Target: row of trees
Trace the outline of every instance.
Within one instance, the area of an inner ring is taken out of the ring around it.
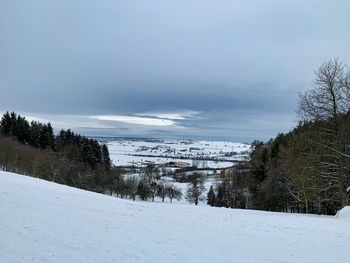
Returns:
[[[112,166],[107,145],[100,145],[97,140],[87,138],[68,130],[62,130],[56,137],[50,123],[44,124],[36,121],[28,122],[25,118],[13,112],[6,112],[2,117],[0,123],[0,169],[7,171],[24,174],[72,186],[99,192],[104,192],[111,187],[113,183],[112,178],[121,174],[121,170]]]
[[[143,168],[139,175],[133,175],[115,176],[110,184],[111,188],[108,189],[107,193],[122,198],[128,198],[134,200],[137,198],[144,201],[150,200],[154,202],[157,196],[163,203],[168,197],[171,203],[174,199],[180,201],[183,196],[181,189],[176,186],[165,178],[161,176],[161,172],[154,164],[150,164]],[[199,173],[194,173],[188,176],[188,182],[186,192],[184,198],[190,203],[198,205],[199,201],[204,200],[204,194],[206,190],[203,176]]]
[[[315,73],[315,79],[313,88],[299,95],[300,100],[298,110],[300,121],[298,126],[287,134],[280,134],[275,138],[266,143],[256,141],[252,144],[253,149],[250,164],[250,188],[253,195],[253,208],[277,211],[291,211],[311,213],[333,214],[342,207],[349,204],[349,194],[347,190],[350,185],[350,73],[348,65],[341,62],[336,58],[323,64]]]
[[[30,145],[36,148],[50,150],[54,152],[59,152],[64,153],[66,157],[72,160],[88,164],[92,169],[96,169],[97,167],[101,166],[108,171],[111,169],[111,161],[109,155],[108,147],[104,145],[101,146],[97,140],[87,138],[78,134],[76,134],[69,130],[61,130],[57,136],[54,135],[53,129],[50,123],[44,124],[36,121],[28,122],[25,118],[13,112],[6,112],[2,117],[0,123],[0,131],[3,136],[16,138],[20,142],[26,145]]]
[[[164,202],[167,197],[170,201],[182,199],[182,191],[172,183],[162,180],[159,171],[154,165],[150,165],[144,168],[141,175],[125,175],[124,171],[116,167],[110,167],[107,171],[102,165],[94,169],[88,164],[67,156],[64,152],[59,152],[48,149],[39,149],[27,144],[20,143],[15,137],[6,137],[0,134],[0,170],[9,171],[27,175],[63,184],[88,190],[112,195],[113,194],[121,198],[129,198],[134,200],[138,197],[143,200],[154,200],[157,196]]]
[[[158,197],[164,202],[165,198],[169,198],[171,203],[174,199],[179,200],[182,198],[182,194],[181,190],[172,183],[168,182],[161,178],[160,173],[157,167],[152,164],[149,164],[143,169],[139,175],[125,175],[123,176],[119,175],[111,176],[109,186],[110,186],[106,192],[111,195],[115,195],[121,198],[128,198],[134,200],[138,197],[142,200],[146,201],[149,200],[155,201],[155,198]]]
[[[53,129],[50,123],[44,124],[34,121],[30,123],[22,116],[18,115],[14,112],[7,112],[1,117],[0,128],[1,132],[4,136],[17,138],[19,142],[30,145],[37,148],[48,149],[55,150],[55,141]]]
[[[22,143],[12,137],[5,137],[0,135],[0,169],[6,171],[18,173],[27,175],[75,187],[98,192],[104,192],[107,187],[110,183],[110,176],[114,174],[119,175],[120,171],[114,168],[108,173],[101,167],[97,168],[93,170],[88,164],[82,162],[71,160],[61,153],[55,152],[48,149],[39,149]]]

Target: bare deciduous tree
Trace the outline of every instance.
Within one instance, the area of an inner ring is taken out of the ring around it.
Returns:
[[[299,94],[299,100],[298,113],[302,120],[306,121],[315,120],[328,120],[336,117],[341,113],[346,113],[350,108],[349,92],[350,74],[349,68],[347,64],[340,61],[337,58],[323,63],[321,67],[315,72],[314,88]]]
[[[180,189],[174,185],[173,184],[169,184],[166,189],[166,193],[169,198],[171,203],[172,203],[173,198],[174,199],[179,200],[181,200],[182,196],[182,193]]]
[[[194,174],[190,176],[190,182],[187,189],[186,194],[186,199],[191,203],[195,203],[193,204],[198,205],[199,200],[201,200],[204,193],[206,189],[204,185],[204,181],[200,174],[196,173],[194,173]]]
[[[168,184],[165,182],[161,180],[160,180],[157,185],[157,196],[159,196],[162,200],[162,202],[164,202],[166,195],[167,197],[167,192]]]
[[[340,61],[337,58],[323,63],[319,69],[315,73],[314,87],[305,93],[299,94],[300,100],[298,109],[298,113],[302,121],[315,122],[319,126],[317,134],[313,134],[309,139],[318,150],[318,165],[317,169],[319,171],[324,183],[324,189],[333,189],[340,197],[344,206],[348,201],[348,196],[346,192],[349,182],[349,176],[350,166],[349,168],[350,155],[347,149],[348,141],[347,136],[342,135],[347,129],[341,128],[342,118],[349,113],[350,105],[350,70],[347,64]]]

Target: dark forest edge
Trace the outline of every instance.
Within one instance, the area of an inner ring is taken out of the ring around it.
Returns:
[[[99,141],[76,134],[70,130],[61,130],[58,135],[54,135],[53,129],[50,123],[44,124],[36,121],[28,122],[25,117],[18,115],[14,112],[7,112],[1,117],[0,128],[0,168],[6,171],[15,172],[75,187],[98,192],[104,192],[114,177],[121,172],[113,167],[109,155],[108,147],[104,144],[100,146]]]
[[[329,214],[334,214],[340,209],[349,204],[350,180],[350,73],[349,66],[336,59],[325,62],[315,73],[314,87],[305,92],[299,94],[299,104],[297,112],[299,117],[299,125],[287,134],[280,134],[275,138],[265,143],[258,141],[253,141],[251,154],[247,173],[244,169],[235,171],[224,177],[223,181],[215,190],[211,189],[208,195],[208,204],[215,206],[237,207],[237,195],[241,196],[238,200],[242,207],[272,211]],[[248,176],[241,176],[244,172]]]

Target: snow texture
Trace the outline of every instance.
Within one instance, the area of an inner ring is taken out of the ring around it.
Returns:
[[[248,263],[257,262],[308,262],[334,262],[341,263],[349,262],[350,225],[348,221],[329,216],[318,216],[243,210],[147,202],[133,202],[77,189],[29,177],[4,172],[0,172],[0,259],[1,263],[26,262],[51,262],[64,263],[129,262],[244,262]]]
[[[350,220],[350,206],[347,206],[345,207],[338,211],[338,212],[336,216],[337,218],[341,219],[345,219]]]

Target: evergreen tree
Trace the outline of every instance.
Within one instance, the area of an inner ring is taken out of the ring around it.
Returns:
[[[17,131],[16,129],[16,134],[17,138],[20,142],[25,144],[29,143],[30,139],[30,126],[28,122],[25,118],[18,115],[16,123]]]
[[[38,122],[34,121],[32,121],[30,127],[30,135],[29,144],[37,148],[41,147],[40,146],[40,136],[42,128],[42,124]]]
[[[106,144],[103,144],[101,149],[102,155],[102,162],[106,171],[109,172],[111,169],[112,162],[111,161],[108,148]]]
[[[47,139],[48,148],[52,149],[50,150],[55,150],[55,138],[54,134],[53,129],[50,122],[47,125],[47,135],[46,133]]]
[[[91,139],[90,142],[92,149],[93,154],[92,158],[93,166],[96,167],[100,164],[102,164],[102,157],[101,148],[97,140]]]
[[[48,148],[49,143],[49,139],[47,135],[48,135],[48,127],[45,123],[41,128],[39,138],[39,142],[40,148],[44,149]]]
[[[81,148],[81,160],[84,162],[89,164],[93,169],[96,168],[95,165],[95,163],[93,159],[93,151],[92,146],[89,139],[85,138],[83,138]]]
[[[9,136],[17,136],[17,114],[15,112],[11,112],[10,117],[10,131]]]
[[[11,128],[11,117],[8,111],[2,116],[2,118],[0,124],[1,129],[0,130],[2,134],[6,136],[10,136]]]
[[[216,197],[212,184],[210,188],[210,189],[207,195],[207,204],[211,206],[214,206],[215,204]]]
[[[217,194],[215,202],[215,206],[222,207],[226,207],[227,205],[227,193],[226,180],[223,180],[219,185],[218,187]]]

